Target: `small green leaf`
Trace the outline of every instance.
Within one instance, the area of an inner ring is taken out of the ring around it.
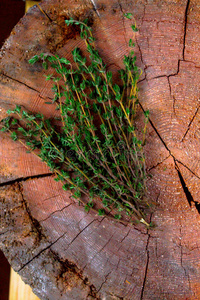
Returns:
[[[21,106],[20,105],[16,105],[16,107],[14,111],[20,113],[21,111]]]
[[[71,64],[70,61],[69,61],[65,58],[60,58],[59,61],[64,64],[69,65]]]
[[[53,75],[54,74],[49,74],[51,75],[44,76],[46,77],[46,81],[51,80]]]
[[[69,189],[68,184],[65,184],[62,186],[63,190],[67,191]]]
[[[48,69],[48,65],[46,61],[45,60],[42,64],[43,67],[46,71]]]
[[[86,204],[90,207],[93,207],[94,205],[95,204],[91,201]]]
[[[11,138],[14,142],[15,141],[18,139],[16,132],[12,132],[11,134]]]
[[[119,220],[120,218],[121,220],[121,215],[120,214],[116,214],[115,213],[114,218]]]
[[[8,111],[7,109],[7,114],[11,114],[15,112],[9,109]]]
[[[99,209],[98,212],[99,217],[100,216],[105,215],[105,210],[103,209]]]
[[[85,204],[84,209],[86,212],[89,212],[90,208],[87,204],[86,206]]]
[[[135,45],[135,44],[131,38],[129,41],[129,47],[134,47]]]
[[[30,59],[29,59],[28,63],[29,61],[29,64],[33,65],[34,64],[39,60],[39,56],[37,55],[34,56]]]
[[[6,132],[8,129],[9,128],[3,127],[0,129],[1,132]]]
[[[135,25],[131,25],[132,30],[135,32],[139,31],[138,30],[136,26]]]
[[[144,111],[144,114],[147,119],[149,116],[149,110],[145,110],[147,111]]]
[[[132,19],[133,17],[132,13],[126,13],[125,12],[124,17],[128,19]]]
[[[19,122],[18,121],[17,119],[13,119],[11,123],[11,125],[15,125]]]

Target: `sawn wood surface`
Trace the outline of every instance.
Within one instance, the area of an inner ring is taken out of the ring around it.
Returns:
[[[1,118],[5,117],[5,110],[19,104],[31,111],[43,113],[47,117],[53,116],[54,112],[50,105],[44,104],[52,95],[50,81],[45,81],[44,72],[38,65],[30,66],[27,61],[34,55],[43,52],[57,53],[69,59],[72,48],[76,46],[82,47],[83,43],[75,32],[65,25],[64,19],[71,17],[83,19],[88,16],[92,21],[93,33],[97,40],[97,47],[107,66],[113,71],[121,67],[124,54],[129,53],[128,41],[132,34],[130,27],[131,21],[124,18],[123,13],[131,12],[135,17],[139,31],[136,36],[136,44],[135,51],[138,63],[143,72],[139,85],[140,90],[139,99],[143,108],[150,110],[150,121],[145,148],[148,172],[152,174],[152,178],[148,182],[148,196],[157,203],[156,208],[149,217],[157,226],[149,231],[143,225],[131,226],[96,216],[94,212],[87,213],[70,197],[70,193],[62,190],[62,185],[54,181],[54,177],[45,164],[32,154],[28,154],[21,144],[11,141],[6,133],[0,133],[0,246],[12,266],[32,288],[41,299],[56,300],[115,299],[138,300],[185,300],[200,299],[200,216],[198,211],[200,190],[200,116],[199,112],[200,82],[200,8],[198,0],[74,0],[46,0],[28,11],[13,30],[0,52],[0,106]]]

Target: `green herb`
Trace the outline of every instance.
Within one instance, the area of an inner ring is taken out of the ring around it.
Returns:
[[[138,102],[138,89],[137,84],[140,72],[136,64],[136,58],[132,49],[129,54],[124,56],[124,68],[119,71],[118,81],[114,83],[112,73],[106,67],[95,46],[95,40],[92,34],[92,30],[87,23],[87,20],[81,21],[71,19],[66,21],[67,26],[80,26],[80,37],[84,40],[89,56],[88,60],[82,54],[81,49],[75,48],[72,52],[73,58],[72,62],[53,54],[44,54],[36,55],[29,60],[30,64],[41,63],[45,70],[50,66],[55,70],[54,74],[46,75],[46,80],[51,80],[53,84],[54,99],[45,104],[56,103],[56,108],[60,113],[61,127],[54,126],[54,119],[45,119],[42,114],[33,114],[24,110],[18,105],[13,111],[9,110],[7,114],[14,114],[15,118],[10,116],[2,121],[2,131],[7,131],[11,133],[11,138],[20,142],[30,151],[40,157],[56,175],[55,181],[63,181],[63,189],[72,191],[73,197],[84,203],[84,211],[96,210],[99,216],[112,216],[112,210],[120,212],[113,215],[113,219],[123,221],[124,215],[129,217],[129,221],[137,220],[149,227],[145,220],[146,212],[150,205],[146,198],[146,178],[145,159],[143,150],[149,114],[148,110],[144,114],[144,128],[140,131],[136,125],[136,121]],[[133,39],[129,40],[129,46],[134,47]],[[132,19],[132,14],[126,14],[127,19]],[[96,208],[96,203],[100,203],[103,208]],[[132,25],[133,32],[137,31],[136,25]],[[83,201],[83,194],[87,198],[88,202]]]
[[[124,16],[128,19],[132,19],[133,17],[134,16],[130,13],[125,13]]]

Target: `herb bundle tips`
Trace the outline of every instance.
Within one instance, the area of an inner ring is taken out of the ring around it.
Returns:
[[[80,49],[76,47],[72,52],[73,60],[71,61],[57,55],[43,53],[35,56],[28,60],[30,64],[41,63],[46,70],[50,66],[54,74],[47,75],[45,79],[53,81],[54,99],[46,104],[54,104],[56,110],[60,110],[59,120],[51,119],[45,119],[41,113],[34,114],[26,111],[17,105],[15,109],[7,111],[10,116],[1,121],[2,126],[1,131],[10,132],[12,139],[20,141],[28,150],[40,157],[56,175],[55,181],[63,181],[63,190],[69,190],[73,193],[73,197],[84,203],[84,211],[96,210],[99,215],[112,217],[121,222],[125,220],[129,222],[136,221],[149,225],[145,220],[146,212],[150,205],[146,199],[146,177],[145,158],[143,149],[148,119],[148,111],[144,112],[144,125],[141,131],[136,126],[136,122],[138,103],[138,91],[137,84],[140,72],[136,64],[136,58],[132,49],[134,45],[133,40],[129,40],[130,52],[123,60],[124,68],[119,71],[117,82],[114,81],[112,72],[107,69],[95,46],[95,39],[92,34],[92,30],[89,26],[87,20],[81,21],[71,19],[65,21],[68,26],[78,26],[80,30],[80,37],[85,41],[88,57],[84,57]],[[133,32],[137,31],[136,25],[131,25]],[[131,14],[125,14],[128,19],[132,18]]]

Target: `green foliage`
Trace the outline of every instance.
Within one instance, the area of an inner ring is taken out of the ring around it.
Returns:
[[[136,65],[136,57],[132,48],[128,56],[124,56],[124,69],[119,71],[118,81],[114,83],[112,73],[106,67],[95,46],[91,28],[87,24],[87,20],[82,22],[71,19],[66,21],[67,26],[79,26],[81,37],[85,42],[89,58],[83,57],[80,49],[76,48],[72,51],[73,63],[65,58],[61,58],[57,55],[40,53],[29,60],[29,64],[42,63],[45,71],[49,66],[55,70],[53,74],[45,75],[46,79],[53,82],[54,99],[45,104],[56,104],[56,108],[60,111],[60,119],[62,127],[56,127],[54,119],[45,119],[42,114],[33,114],[24,110],[18,105],[13,111],[9,110],[8,114],[13,114],[18,118],[8,117],[2,121],[2,131],[9,131],[13,140],[19,139],[31,153],[36,149],[35,153],[42,159],[57,176],[54,180],[63,182],[63,190],[72,190],[74,198],[81,200],[83,195],[87,196],[89,202],[84,204],[85,211],[96,210],[99,216],[111,215],[112,210],[120,212],[113,215],[114,219],[122,221],[124,212],[130,219],[135,218],[145,224],[145,213],[149,205],[146,199],[146,180],[145,159],[143,149],[145,141],[146,127],[148,122],[149,112],[144,112],[144,128],[140,131],[136,125],[136,121],[138,102],[138,91],[137,82],[139,78],[139,71]],[[95,201],[98,197],[101,202],[102,208],[95,209]],[[132,14],[127,13],[125,17],[132,20]],[[131,38],[128,45],[133,48],[134,44]],[[132,25],[133,32],[137,31],[136,25]],[[143,138],[140,141],[139,135]]]
[[[124,16],[128,19],[132,19],[133,17],[134,16],[130,13],[125,13]]]

